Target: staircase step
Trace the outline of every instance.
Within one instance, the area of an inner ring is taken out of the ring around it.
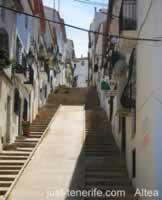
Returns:
[[[13,156],[23,157],[27,157],[31,154],[27,153],[16,153],[18,152],[14,153],[9,153],[11,152],[6,153],[2,152],[1,154],[0,152],[0,157]]]
[[[0,166],[5,165],[23,165],[24,163],[24,161],[20,160],[6,160],[8,161],[4,160],[0,160]]]
[[[31,143],[25,142],[21,143],[23,142],[15,142],[16,147],[23,147],[34,148],[36,145],[36,143]]]
[[[0,195],[5,195],[7,191],[6,189],[0,188]]]
[[[16,175],[0,175],[0,181],[10,181],[8,182],[14,181],[14,180],[16,177]]]
[[[110,186],[114,185],[118,185],[116,186],[122,185],[120,186],[124,185],[127,186],[125,185],[130,185],[131,183],[127,177],[126,179],[118,177],[117,179],[113,178],[112,179],[104,178],[86,178],[85,182],[87,186],[88,185],[97,185],[101,184],[106,186],[107,185],[112,185]]]
[[[99,197],[93,198],[84,198],[89,200],[96,199],[96,200],[103,199],[118,199],[135,200],[134,196],[134,191],[128,176],[125,159],[123,155],[121,154],[119,149],[115,142],[114,138],[112,134],[110,123],[108,122],[106,114],[99,106],[99,100],[95,89],[89,89],[88,98],[87,100],[88,102],[86,106],[86,135],[84,151],[85,153],[85,188],[89,190],[95,188],[100,189],[104,191],[109,190],[116,190],[122,189],[127,191],[128,193],[125,198],[104,198],[106,197],[98,198]]]
[[[117,178],[126,177],[127,175],[127,174],[124,170],[123,172],[121,171],[113,171],[115,172],[111,171],[106,171],[108,172],[104,171],[104,172],[99,171],[97,172],[91,172],[93,173],[89,172],[86,172],[85,177],[90,178],[96,177],[97,178],[103,178],[107,179],[108,178],[112,178],[116,179]]]
[[[14,142],[19,143],[37,143],[39,141],[35,139],[33,139],[30,140],[29,138],[28,140],[16,139],[16,141]]]
[[[3,160],[7,160],[5,161],[12,160],[25,160],[29,157],[20,156],[22,157],[18,156],[20,157],[8,156],[0,156],[0,161]]]
[[[22,152],[30,152],[30,154],[33,150],[33,148],[19,147],[17,147],[16,150]]]
[[[16,171],[21,170],[22,167],[18,165],[16,166],[15,164],[14,166],[8,165],[2,165],[4,166],[0,166],[0,171],[5,170],[3,171],[8,170],[18,170]]]
[[[39,138],[43,135],[39,135],[37,134],[38,135],[31,134],[27,137],[30,139],[30,138],[37,139],[41,139]]]
[[[13,182],[11,181],[0,181],[0,188],[5,187],[6,188],[10,187]]]
[[[17,175],[19,172],[19,170],[0,170],[0,175]]]
[[[30,135],[34,134],[35,135],[41,135],[45,132],[43,131],[30,131]]]

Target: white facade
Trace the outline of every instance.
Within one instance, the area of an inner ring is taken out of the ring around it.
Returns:
[[[15,54],[14,55],[15,51],[15,45],[16,29],[16,14],[14,12],[2,9],[1,7],[0,9],[0,15],[3,15],[3,17],[0,17],[0,27],[1,29],[5,29],[8,35],[9,39],[9,52],[10,58],[14,58]],[[14,5],[13,1],[6,0],[5,2],[4,0],[5,6],[7,6],[11,4],[14,6]],[[12,33],[14,34],[9,34]],[[0,3],[2,3],[1,1]]]
[[[81,88],[87,87],[88,85],[88,58],[79,58],[81,59],[77,58],[75,63],[76,65],[74,72],[74,77],[76,77],[77,83],[76,87]]]
[[[145,186],[152,189],[158,189],[161,195],[162,193],[162,183],[161,174],[162,164],[161,159],[162,145],[160,144],[161,138],[162,125],[161,121],[162,117],[162,110],[161,106],[162,94],[161,87],[162,59],[161,55],[162,49],[162,42],[138,42],[137,49],[137,131],[135,140],[137,152],[137,167],[138,171],[136,181],[135,179],[135,184],[141,187]],[[162,34],[161,20],[162,18],[161,10],[162,6],[162,1],[158,0],[153,1],[150,0],[146,1],[138,1],[138,32],[140,37],[151,38],[160,38]],[[144,17],[147,13],[148,9],[150,9],[147,19],[144,25],[142,25]],[[148,166],[145,169],[141,166]]]
[[[12,69],[10,65],[8,68],[4,70],[4,73],[0,71],[0,124],[0,151],[2,148],[2,146],[7,144],[13,142],[15,138],[18,134],[18,118],[15,114],[13,110],[14,110],[14,85],[12,81],[11,82]],[[8,49],[10,59],[11,59],[15,58],[16,44],[16,39],[15,41],[16,35],[16,13],[0,8],[0,32],[2,35],[0,36],[2,41],[6,34],[7,41],[6,39],[5,47],[1,45],[4,45],[4,43],[0,45],[0,48],[3,48]],[[6,0],[7,1],[1,1],[2,5],[15,7],[14,1],[10,1]]]
[[[68,39],[67,40],[65,44],[64,59],[66,63],[66,60],[72,60],[74,57],[74,45],[72,40]]]
[[[162,117],[162,110],[161,106],[162,98],[161,86],[162,62],[162,42],[143,41],[139,41],[120,39],[114,48],[120,53],[120,59],[114,67],[114,71],[118,74],[113,73],[111,78],[116,81],[117,87],[117,95],[113,99],[112,105],[110,107],[110,97],[106,97],[106,93],[100,90],[100,83],[98,80],[98,89],[102,107],[103,107],[111,121],[114,138],[122,152],[123,150],[123,137],[125,142],[125,155],[129,176],[135,187],[136,188],[152,190],[158,190],[160,196],[151,198],[144,196],[139,199],[145,200],[154,199],[158,200],[161,199],[162,193],[162,185],[161,172],[162,166],[161,157],[162,148],[160,143],[161,139],[162,125],[161,121]],[[162,28],[161,24],[162,16],[161,12],[162,4],[162,0],[138,0],[137,7],[137,30],[119,30],[119,20],[113,17],[110,27],[110,32],[116,35],[119,31],[121,36],[147,38],[157,39],[161,38],[162,32]],[[128,74],[130,65],[129,62],[131,57],[132,51],[135,48],[136,53],[134,66],[136,69],[136,113],[134,109],[128,110],[121,105],[121,96],[128,81]],[[119,15],[122,1],[114,0],[113,15]],[[101,77],[104,73],[100,71],[99,76]],[[96,42],[96,49],[98,53],[98,45]],[[123,132],[125,135],[125,139],[123,136]],[[134,170],[136,174],[132,174]],[[112,110],[112,116],[110,115]]]
[[[1,73],[3,72],[0,72],[0,97],[1,95],[0,104],[0,139],[1,137],[0,146],[0,152],[2,149],[2,145],[7,143],[12,141],[13,139],[14,134],[17,132],[16,128],[19,128],[13,125],[16,124],[12,122],[15,120],[18,120],[16,119],[15,119],[12,112],[13,104],[13,96],[12,87],[13,89],[12,82],[6,77],[7,76]],[[12,131],[12,135],[11,133]],[[3,144],[2,143],[3,141]]]
[[[101,64],[102,60],[102,49],[103,42],[102,44],[103,37],[100,35],[95,34],[91,33],[89,33],[89,76],[90,82],[94,85],[95,85],[96,79],[96,74],[94,72],[94,68],[95,64]],[[92,31],[96,31],[97,32],[102,31],[104,27],[104,23],[105,23],[107,19],[107,15],[105,13],[108,11],[105,9],[100,9],[99,11],[95,11],[95,15],[93,21],[90,26],[90,30]]]

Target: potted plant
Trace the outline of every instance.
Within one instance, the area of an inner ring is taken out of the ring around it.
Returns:
[[[13,69],[12,67],[13,70],[13,73],[24,73],[25,69],[21,64],[14,63],[13,65]]]
[[[23,121],[22,123],[23,135],[25,136],[29,136],[30,132],[30,122],[28,121]]]
[[[9,54],[7,50],[5,49],[0,49],[0,70],[1,70],[8,67],[12,62],[11,61],[9,58]]]

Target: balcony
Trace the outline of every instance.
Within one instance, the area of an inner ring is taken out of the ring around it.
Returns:
[[[132,31],[136,30],[137,26],[137,22],[136,17],[137,17],[136,12],[137,3],[136,0],[124,0],[121,7],[120,20],[120,31]]]

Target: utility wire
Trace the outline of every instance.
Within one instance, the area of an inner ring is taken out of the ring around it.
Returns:
[[[148,18],[153,4],[153,0],[151,0],[151,2],[150,3],[147,11],[142,23],[139,29],[138,35],[139,37],[145,24]]]
[[[95,1],[91,2],[93,1],[83,0],[73,0],[76,2],[85,4],[94,5],[103,6],[107,6],[107,4],[105,3],[97,2]]]
[[[138,41],[156,42],[162,42],[162,40],[158,39],[146,38],[128,37],[116,35],[109,33],[111,34],[104,34],[106,33],[90,30],[76,26],[64,23],[57,21],[42,17],[30,14],[26,12],[4,6],[0,5],[0,9],[1,8],[17,13],[25,15],[33,18],[38,18],[36,19],[42,20],[56,24],[64,25],[64,26],[74,29],[89,33],[91,33],[105,36],[106,37],[111,37],[109,38],[113,37],[119,39],[131,40]]]

